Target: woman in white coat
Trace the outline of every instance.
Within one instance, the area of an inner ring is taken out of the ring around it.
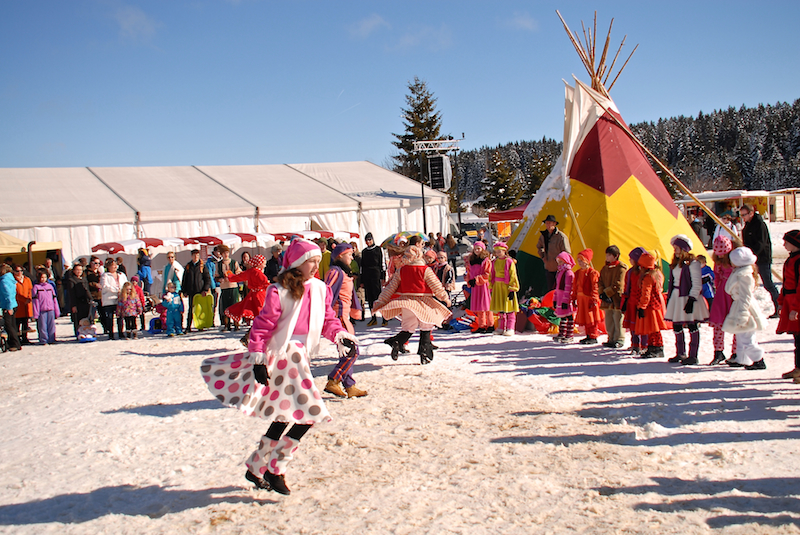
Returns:
[[[122,286],[128,281],[126,275],[117,269],[117,265],[114,259],[109,258],[106,262],[105,271],[100,277],[101,304],[100,315],[102,325],[110,340],[114,340],[114,320],[118,298]],[[118,332],[122,333],[123,327],[122,318],[117,317]]]
[[[747,247],[740,247],[730,252],[729,258],[734,268],[725,285],[725,290],[732,298],[732,304],[722,326],[723,331],[736,334],[736,359],[729,361],[729,365],[754,370],[767,369],[763,359],[764,351],[758,345],[755,339],[756,332],[765,328],[766,320],[754,301],[753,296],[755,288],[755,281],[753,273],[753,267],[757,259],[753,252]]]

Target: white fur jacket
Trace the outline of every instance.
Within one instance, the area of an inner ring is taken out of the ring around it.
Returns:
[[[733,333],[742,333],[763,330],[766,324],[766,320],[758,308],[753,297],[755,286],[752,265],[735,268],[732,272],[725,285],[725,292],[729,294],[733,300],[731,307],[725,319],[722,327],[723,331]]]

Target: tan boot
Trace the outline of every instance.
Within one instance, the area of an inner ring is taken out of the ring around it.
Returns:
[[[367,395],[367,391],[363,390],[360,389],[355,386],[352,386],[345,389],[347,393],[347,397],[350,398],[358,397],[362,397]]]
[[[347,397],[347,395],[338,382],[329,379],[324,389],[324,391],[331,393],[339,397]]]
[[[781,377],[785,379],[793,379],[799,377],[800,377],[800,369],[796,368],[792,370],[783,374],[782,375]]]

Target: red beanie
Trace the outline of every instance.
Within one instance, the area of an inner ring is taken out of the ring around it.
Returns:
[[[578,253],[578,256],[583,256],[587,261],[587,262],[591,263],[593,258],[593,253],[592,249],[588,248]]]

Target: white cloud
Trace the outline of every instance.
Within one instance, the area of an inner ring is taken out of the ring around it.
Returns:
[[[420,27],[415,29],[415,31],[404,34],[397,43],[394,48],[400,50],[407,50],[419,47],[424,47],[430,50],[435,51],[445,49],[449,49],[453,44],[452,32],[446,24],[442,24],[439,28],[429,27]]]
[[[138,42],[150,42],[155,36],[159,23],[150,17],[142,10],[138,7],[119,3],[114,8],[112,16],[114,20],[118,23],[120,31],[120,35],[123,39]]]
[[[390,28],[389,23],[384,20],[379,14],[373,14],[357,22],[350,27],[350,34],[354,37],[364,39],[383,28]]]
[[[526,12],[515,12],[510,18],[505,21],[505,25],[514,29],[532,32],[535,32],[539,30],[539,23],[536,19]]]

